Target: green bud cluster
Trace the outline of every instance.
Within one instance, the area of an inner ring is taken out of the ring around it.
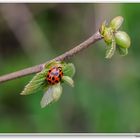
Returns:
[[[121,26],[124,20],[122,16],[118,16],[114,18],[113,18],[110,23],[111,24],[107,25],[106,21],[103,22],[101,26],[99,32],[100,30],[100,33],[104,39],[105,43],[107,44],[106,51],[106,56],[104,57],[109,58],[111,58],[114,54],[116,50],[118,50],[120,54],[124,56],[124,55],[128,54],[128,48],[130,47],[131,43],[130,37],[129,36],[126,32],[122,31],[118,31],[118,30]]]

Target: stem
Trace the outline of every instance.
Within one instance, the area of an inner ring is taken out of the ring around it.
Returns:
[[[89,38],[77,46],[61,55],[53,59],[54,60],[58,61],[62,61],[68,59],[69,59],[76,54],[83,50],[87,48],[92,44],[93,44],[97,41],[102,39],[102,37],[99,32],[98,30],[95,34],[94,34]],[[14,79],[25,76],[31,74],[36,73],[42,71],[43,67],[44,69],[44,64],[48,63],[50,61],[45,62],[47,63],[37,65],[32,67],[31,67],[18,71],[8,74],[4,75],[0,77],[0,83]]]

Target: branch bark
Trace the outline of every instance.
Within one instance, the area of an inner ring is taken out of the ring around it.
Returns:
[[[61,55],[51,60],[61,61],[69,59],[76,54],[83,50],[87,48],[92,44],[93,44],[97,41],[102,39],[102,37],[99,32],[100,31],[98,31],[89,38],[77,46]],[[50,61],[46,61],[48,62],[41,64],[31,67],[21,70],[8,74],[1,76],[0,77],[0,83],[8,81],[14,79],[28,75],[42,71],[43,67],[44,69],[44,64],[48,63]]]

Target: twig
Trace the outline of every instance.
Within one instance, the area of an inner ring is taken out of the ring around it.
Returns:
[[[97,41],[102,39],[102,37],[99,32],[98,30],[95,34],[94,34],[89,38],[88,39],[77,46],[61,55],[53,59],[54,60],[58,61],[62,61],[70,58],[79,52],[85,49],[86,48],[90,47],[89,46]],[[31,74],[39,72],[44,68],[44,64],[48,63],[50,61],[45,62],[47,63],[37,65],[32,67],[31,67],[18,71],[8,74],[4,75],[0,77],[0,83],[14,79],[25,76]]]

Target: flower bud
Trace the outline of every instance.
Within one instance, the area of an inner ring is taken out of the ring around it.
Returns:
[[[114,18],[113,18],[110,23],[110,27],[115,31],[119,29],[122,24],[124,19],[123,18],[122,16],[118,16]]]
[[[129,35],[125,32],[123,31],[119,31],[115,33],[115,38],[116,44],[123,48],[129,48],[131,43]]]

